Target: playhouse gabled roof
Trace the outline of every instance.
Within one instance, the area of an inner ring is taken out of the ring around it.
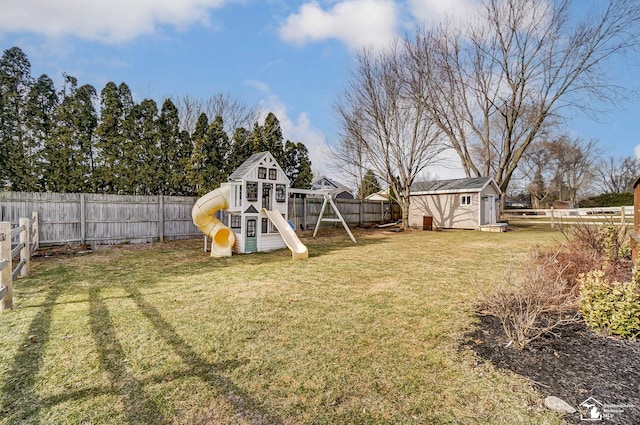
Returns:
[[[411,194],[414,195],[429,194],[481,192],[489,185],[493,185],[497,192],[502,193],[492,177],[478,177],[476,178],[468,178],[445,180],[419,182],[415,182],[411,187]]]
[[[252,155],[244,162],[229,176],[228,180],[236,180],[234,181],[242,180],[256,167],[262,163],[269,162],[271,167],[276,166],[280,171],[284,173],[281,167],[269,151],[263,151],[265,152],[256,153]],[[288,180],[288,178],[284,177]]]

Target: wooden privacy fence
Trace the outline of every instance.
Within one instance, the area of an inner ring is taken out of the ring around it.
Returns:
[[[13,308],[13,282],[20,276],[27,276],[30,271],[30,260],[33,253],[38,249],[39,243],[39,229],[38,212],[33,212],[31,218],[19,218],[19,226],[12,228],[11,222],[6,221],[0,222],[0,311]],[[19,260],[14,268],[14,259],[19,257]]]
[[[0,192],[0,219],[15,222],[28,211],[38,211],[40,223],[40,243],[44,245],[79,243],[95,245],[104,244],[152,242],[157,240],[189,238],[202,235],[192,222],[191,210],[197,198],[193,197],[163,196],[142,196],[91,194],[5,192],[4,192]]]
[[[203,235],[192,222],[191,210],[198,198],[193,197],[50,193],[11,192],[0,192],[0,221],[9,221],[17,225],[18,219],[35,211],[39,214],[40,240],[41,245],[56,245],[72,243],[80,243],[94,245],[124,243],[138,243],[198,237]],[[400,217],[397,205],[387,202],[334,199],[348,226],[362,226],[391,221]],[[299,229],[314,229],[323,203],[323,197],[308,196],[289,199],[289,217]]]
[[[391,221],[400,217],[396,204],[391,204],[387,201],[373,201],[336,198],[334,201],[344,219],[349,226],[357,226],[359,227]],[[306,230],[313,229],[316,224],[322,208],[323,202],[323,196],[318,197],[312,197],[290,198],[288,214],[290,219],[297,228]],[[326,217],[330,217],[330,212]]]
[[[502,212],[502,220],[514,224],[524,224],[547,225],[553,228],[561,225],[580,224],[592,224],[601,225],[612,224],[625,225],[632,224],[634,219],[634,206],[623,206],[621,207],[579,208],[567,209],[507,209]]]

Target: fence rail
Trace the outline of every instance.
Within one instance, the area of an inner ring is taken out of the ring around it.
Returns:
[[[58,245],[70,243],[82,243],[94,245],[124,243],[137,243],[198,237],[203,235],[192,222],[191,210],[198,197],[148,196],[87,194],[12,192],[0,192],[0,221],[9,221],[18,226],[18,218],[26,216],[32,211],[38,212],[40,225],[40,244],[45,245]],[[349,226],[371,225],[401,217],[399,213],[388,202],[334,199]],[[321,197],[290,198],[288,216],[299,229],[312,229],[316,224],[323,201]]]
[[[603,224],[616,224],[623,225],[633,223],[634,213],[634,206],[622,206],[620,207],[576,208],[570,209],[507,209],[502,212],[502,220],[515,224],[525,224],[548,225],[555,227],[559,225],[580,223]]]
[[[0,222],[0,311],[13,308],[13,282],[20,276],[28,276],[31,267],[30,262],[32,254],[38,249],[39,243],[39,217],[37,212],[33,212],[31,218],[19,218],[19,226],[12,228],[11,222],[5,221]],[[19,256],[19,260],[14,268],[14,259]]]

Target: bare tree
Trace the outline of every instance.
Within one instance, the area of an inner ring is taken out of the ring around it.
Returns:
[[[240,100],[234,98],[227,94],[218,93],[211,96],[203,102],[204,107],[204,111],[211,120],[217,116],[223,117],[224,128],[228,135],[232,135],[236,129],[240,127],[250,129],[253,124],[258,121],[258,117],[260,112],[258,108],[250,106]]]
[[[578,138],[571,138],[566,135],[563,135],[552,141],[547,143],[548,148],[551,152],[552,164],[553,170],[552,187],[558,200],[563,201],[568,201],[574,204],[577,204],[580,193],[590,182],[594,177],[594,165],[600,154],[596,141],[592,139],[588,141]]]
[[[194,131],[198,118],[204,112],[211,123],[218,116],[222,117],[225,131],[230,138],[233,135],[236,129],[241,127],[249,129],[258,119],[258,108],[250,106],[240,100],[233,98],[229,94],[217,93],[205,99],[201,99],[195,98],[187,94],[181,97],[176,97],[171,100],[177,105],[182,129],[187,130],[190,134]]]
[[[580,194],[595,176],[594,166],[600,154],[595,140],[586,141],[580,138],[572,138],[565,134],[550,140],[533,142],[520,162],[520,171],[531,180],[528,186],[534,208],[544,208],[547,201],[566,201],[576,204]]]
[[[402,226],[407,229],[410,203],[410,194],[411,186],[417,176],[429,165],[433,163],[445,147],[442,142],[441,133],[429,117],[423,104],[411,101],[406,78],[400,76],[407,71],[406,61],[407,57],[397,43],[394,46],[380,53],[364,50],[357,56],[355,69],[335,109],[342,128],[342,139],[336,153],[338,160],[345,165],[345,169],[359,170],[363,173],[370,169],[391,187],[398,203],[402,210]]]
[[[624,94],[620,87],[615,86],[607,67],[613,59],[637,48],[640,37],[640,3],[636,0],[611,0],[591,3],[595,8],[580,16],[573,7],[577,2],[570,0],[484,0],[482,11],[461,27],[446,23],[432,30],[421,30],[414,39],[407,40],[406,46],[410,56],[412,90],[444,133],[450,145],[458,153],[467,176],[493,176],[504,193],[524,154],[533,142],[539,138],[551,119],[559,117],[563,108],[572,107],[590,113],[595,113],[594,104],[613,106]]]
[[[628,157],[621,159],[617,159],[613,157],[608,157],[607,159],[603,159],[597,163],[595,185],[602,193],[622,193],[632,191],[631,186],[640,175],[640,160],[632,157]]]

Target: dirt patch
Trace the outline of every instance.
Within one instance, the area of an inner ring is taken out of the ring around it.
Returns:
[[[47,258],[52,257],[69,256],[84,255],[89,254],[93,252],[91,246],[82,244],[66,244],[68,245],[56,246],[41,247],[33,253],[32,257],[43,257]]]
[[[561,398],[577,409],[577,413],[565,416],[566,422],[572,424],[590,423],[581,419],[581,415],[585,418],[589,417],[589,411],[580,405],[591,397],[602,405],[597,408],[605,414],[601,423],[632,425],[640,424],[640,343],[612,337],[606,337],[595,334],[582,323],[564,326],[558,329],[555,336],[549,335],[533,342],[523,350],[506,347],[508,343],[499,321],[491,316],[479,315],[480,324],[476,330],[469,334],[464,344],[472,349],[482,358],[493,363],[496,367],[514,372],[529,379],[544,397],[551,395]]]

